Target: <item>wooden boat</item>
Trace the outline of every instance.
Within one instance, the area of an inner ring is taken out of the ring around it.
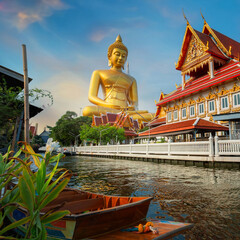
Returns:
[[[48,239],[77,239],[94,238],[97,236],[121,229],[138,223],[145,218],[148,211],[149,205],[152,198],[150,197],[128,197],[110,196],[81,191],[76,189],[67,188],[62,192],[60,193],[58,197],[43,209],[42,210],[43,214],[51,209],[60,210],[69,210],[71,214],[58,221],[53,222],[46,226]],[[25,209],[21,208],[17,208],[9,217],[10,221],[15,221],[25,217],[27,213]],[[22,227],[17,230],[23,233],[27,230]]]
[[[105,235],[103,236],[97,237],[94,239],[99,240],[131,240],[160,240],[171,239],[176,236],[185,232],[193,227],[193,224],[189,223],[184,223],[171,221],[161,220],[153,220],[152,222],[154,227],[157,231],[159,233],[155,234],[153,232],[143,233],[145,234],[140,234],[134,231],[128,231],[133,229],[130,229],[132,228],[119,230]]]

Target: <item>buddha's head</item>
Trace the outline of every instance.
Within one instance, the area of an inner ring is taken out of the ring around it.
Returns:
[[[108,50],[108,54],[109,66],[113,66],[119,68],[124,68],[124,65],[127,58],[128,53],[128,49],[127,48],[122,42],[121,36],[119,35],[118,35],[115,42],[109,46]]]

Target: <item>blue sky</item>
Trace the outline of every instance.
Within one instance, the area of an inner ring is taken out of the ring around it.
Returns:
[[[107,47],[114,42],[118,34],[122,35],[123,42],[129,49],[128,61],[130,66],[130,74],[138,81],[139,109],[155,112],[156,108],[154,101],[158,99],[161,92],[168,93],[174,90],[176,84],[181,84],[181,73],[176,70],[174,64],[178,59],[186,27],[186,22],[182,13],[182,8],[192,27],[200,31],[203,27],[203,22],[200,12],[201,11],[210,26],[214,29],[240,42],[240,1],[234,0],[227,1],[223,0],[181,0],[102,0],[0,0],[0,25],[1,29],[0,46],[0,64],[23,74],[21,44],[26,44],[27,48],[29,76],[33,78],[29,88],[36,87],[52,91],[54,99],[54,104],[48,108],[48,101],[35,103],[37,105],[46,107],[43,112],[39,114],[30,121],[32,124],[39,123],[39,132],[47,125],[54,126],[55,122],[68,110],[74,111],[79,114],[82,108],[90,104],[87,98],[89,84],[92,72],[96,69],[107,69]]]

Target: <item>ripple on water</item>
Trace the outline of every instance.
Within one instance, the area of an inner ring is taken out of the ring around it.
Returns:
[[[145,196],[149,195],[154,197],[149,209],[147,217],[157,219],[163,219],[194,223],[193,229],[186,233],[185,239],[205,239],[209,240],[222,239],[240,239],[240,172],[237,170],[220,169],[222,170],[196,167],[187,167],[180,165],[159,164],[147,162],[122,160],[74,156],[64,158],[61,163],[61,167],[65,167],[72,170],[76,175],[71,181],[71,186],[80,187],[85,190],[107,194],[134,196],[144,195]],[[181,235],[177,240],[184,239]]]

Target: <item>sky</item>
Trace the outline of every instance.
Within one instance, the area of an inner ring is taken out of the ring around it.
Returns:
[[[54,101],[50,106],[50,100],[46,98],[34,103],[35,106],[44,107],[43,111],[30,120],[31,125],[38,123],[38,134],[40,134],[46,126],[55,126],[56,121],[67,111],[74,111],[80,116],[84,107],[92,104],[88,100],[88,90],[92,72],[97,69],[108,69],[107,49],[115,40],[119,33],[122,38],[123,42],[128,48],[129,73],[136,79],[138,86],[139,109],[155,113],[156,109],[155,100],[158,100],[161,92],[168,93],[175,89],[175,84],[181,84],[181,72],[174,68],[179,56],[186,27],[186,21],[183,16],[183,10],[192,28],[202,32],[203,24],[202,13],[210,27],[240,42],[240,0],[234,0],[143,0],[7,0],[0,0],[0,26],[1,30],[0,43],[0,65],[1,65],[23,74],[22,44],[27,45],[28,75],[33,79],[29,87],[34,88],[46,89],[52,93]]]

